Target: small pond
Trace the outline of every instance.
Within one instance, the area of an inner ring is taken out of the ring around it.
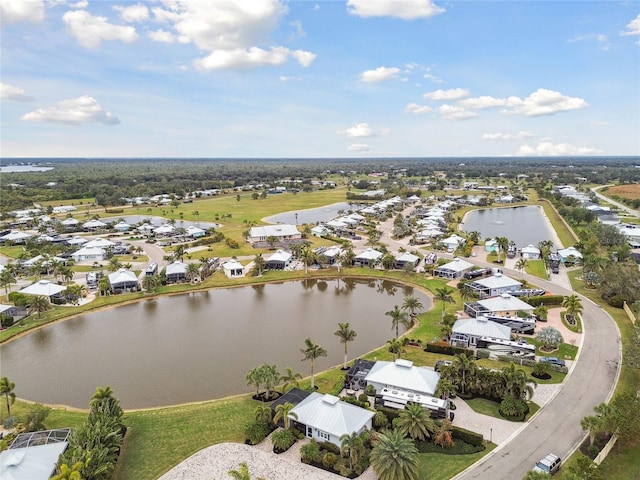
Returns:
[[[343,202],[333,204],[311,209],[286,212],[264,218],[264,222],[275,224],[279,223],[296,225],[313,223],[318,222],[326,222],[338,216],[341,210],[345,212],[352,211],[356,211],[364,207],[353,203]]]
[[[518,207],[494,208],[469,211],[465,217],[461,229],[467,232],[478,231],[482,240],[501,236],[515,242],[518,249],[531,244],[535,246],[541,241],[550,240],[558,247],[555,234],[546,219],[542,207],[538,206],[520,206]]]
[[[0,166],[0,173],[13,173],[36,172],[42,172],[52,170],[55,168],[53,167],[44,167],[32,165],[8,165],[6,166]]]
[[[307,377],[310,373],[310,362],[301,360],[305,337],[309,337],[328,351],[328,357],[316,359],[315,372],[343,363],[344,348],[335,334],[339,322],[349,322],[358,335],[348,346],[349,358],[355,358],[382,345],[394,336],[390,318],[384,313],[403,303],[405,295],[414,294],[427,310],[431,305],[430,297],[418,290],[387,281],[340,278],[299,281],[224,289],[155,298],[84,315],[48,326],[0,347],[1,373],[15,383],[17,396],[34,401],[85,408],[96,387],[110,385],[125,408],[139,408],[170,405],[219,398],[251,391],[244,380],[247,371],[264,363],[276,364],[281,374],[287,366]]]

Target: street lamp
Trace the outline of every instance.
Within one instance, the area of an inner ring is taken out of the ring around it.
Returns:
[[[492,443],[492,428],[490,428],[490,443]]]

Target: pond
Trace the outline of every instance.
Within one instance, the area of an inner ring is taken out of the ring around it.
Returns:
[[[0,166],[0,173],[14,173],[35,172],[43,172],[53,170],[54,167],[45,167],[30,165],[9,165],[5,166]]]
[[[364,207],[353,203],[343,202],[333,204],[311,209],[286,212],[264,218],[263,220],[268,223],[277,224],[277,223],[298,225],[303,224],[308,224],[318,222],[326,222],[338,216],[338,212],[342,210],[345,212],[352,211],[356,211]]]
[[[479,231],[481,239],[503,236],[516,243],[517,248],[521,248],[531,244],[535,246],[542,241],[551,240],[556,247],[562,248],[557,242],[555,233],[546,219],[541,206],[521,206],[517,207],[493,208],[469,211],[466,215],[460,228],[466,232]]]
[[[310,375],[310,364],[300,352],[307,336],[327,350],[329,357],[316,359],[315,372],[343,363],[344,348],[335,334],[339,322],[349,322],[358,335],[348,346],[349,358],[355,358],[382,345],[394,336],[388,311],[403,303],[405,295],[415,295],[427,310],[431,305],[430,298],[421,291],[381,279],[372,280],[337,278],[297,281],[215,290],[155,298],[84,315],[48,326],[0,347],[2,374],[16,383],[16,396],[34,401],[85,408],[96,387],[110,385],[125,408],[140,408],[171,405],[219,398],[252,391],[244,379],[247,371],[264,363],[276,364],[282,374],[287,366],[306,377]]]

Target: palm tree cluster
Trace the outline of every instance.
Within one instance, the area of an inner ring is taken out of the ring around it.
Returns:
[[[125,427],[123,420],[123,412],[118,399],[114,396],[112,388],[108,386],[97,388],[90,401],[90,412],[84,425],[71,433],[68,447],[61,457],[59,472],[75,470],[79,472],[81,478],[100,480],[106,480],[110,479],[115,468],[124,437]]]
[[[524,370],[518,368],[512,363],[498,371],[482,368],[476,364],[475,359],[464,354],[459,354],[454,357],[452,365],[442,368],[438,390],[442,391],[440,384],[446,383],[448,391],[452,389],[463,395],[467,394],[476,395],[492,398],[502,402],[501,409],[505,415],[518,416],[526,412],[527,408],[525,401],[531,398],[533,394],[533,388],[537,385],[534,379],[530,378]]]
[[[245,378],[248,385],[256,387],[256,394],[254,398],[267,401],[272,399],[279,394],[274,392],[275,387],[280,384],[283,379],[277,369],[277,366],[265,363],[260,366],[252,369],[248,371]],[[297,374],[293,374],[293,380],[297,386]],[[260,392],[260,387],[264,387],[264,393]],[[291,369],[286,369],[290,372],[291,372]]]

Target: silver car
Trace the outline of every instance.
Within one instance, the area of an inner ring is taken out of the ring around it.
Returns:
[[[549,454],[537,462],[533,469],[535,471],[546,473],[551,475],[556,473],[560,469],[561,463],[561,458],[554,454]]]

